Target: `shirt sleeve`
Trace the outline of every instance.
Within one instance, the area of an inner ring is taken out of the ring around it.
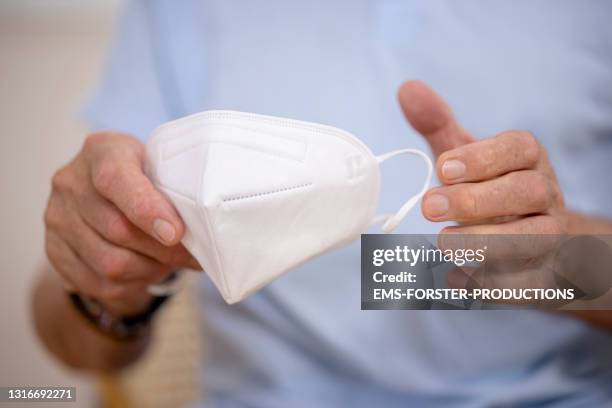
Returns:
[[[158,66],[159,58],[163,58],[154,47],[152,34],[155,29],[151,24],[150,11],[146,1],[134,0],[128,2],[118,20],[118,24],[102,75],[82,110],[82,116],[92,130],[109,129],[131,133],[144,142],[154,128],[169,118],[163,93],[160,87],[162,80]]]

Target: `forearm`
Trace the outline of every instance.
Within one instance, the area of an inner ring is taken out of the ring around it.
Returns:
[[[40,338],[50,352],[67,365],[74,368],[105,372],[117,370],[122,368],[139,358],[146,348],[150,336],[148,332],[134,340],[126,341],[116,341],[98,332],[90,323],[86,321],[72,305],[57,275],[49,265],[45,265],[41,270],[37,279],[32,298],[32,308],[36,330]]]

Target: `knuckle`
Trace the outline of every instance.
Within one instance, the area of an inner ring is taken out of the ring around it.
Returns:
[[[70,177],[70,173],[67,166],[65,166],[56,171],[52,177],[51,182],[52,190],[62,192],[70,191],[72,187],[72,178]]]
[[[101,273],[107,278],[111,280],[121,280],[126,278],[129,272],[128,268],[129,262],[128,256],[125,255],[117,251],[112,251],[100,258],[100,265]]]
[[[540,146],[533,134],[527,131],[515,131],[515,137],[525,159],[530,165],[534,165],[539,160],[540,152]]]
[[[154,208],[149,197],[143,194],[139,194],[133,199],[132,206],[132,210],[135,217],[139,219],[148,219],[154,217]]]
[[[103,142],[107,139],[107,134],[103,132],[93,132],[95,133],[90,133],[85,139],[83,146],[84,150],[88,151],[94,148]]]
[[[532,166],[537,163],[540,157],[540,146],[536,138],[531,132],[522,130],[512,130],[500,133],[497,137],[506,143],[509,150],[520,159],[521,162],[525,161],[527,166]]]
[[[128,219],[122,213],[118,213],[111,217],[106,227],[106,237],[111,241],[118,244],[125,244],[130,240],[131,236],[131,225]]]
[[[456,195],[457,207],[461,216],[464,218],[473,218],[478,216],[480,210],[479,197],[475,192],[468,189],[460,189]]]
[[[113,161],[106,160],[94,169],[93,174],[92,181],[94,186],[99,192],[104,193],[109,191],[116,178],[118,175],[118,167]]]
[[[539,209],[545,209],[550,207],[552,203],[553,197],[551,186],[549,181],[546,176],[538,172],[534,172],[531,175],[529,184],[529,191],[528,193],[532,198],[534,205]]]

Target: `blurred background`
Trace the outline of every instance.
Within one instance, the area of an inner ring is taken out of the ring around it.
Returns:
[[[54,170],[71,158],[79,148],[87,129],[78,120],[79,106],[93,85],[103,65],[104,54],[120,4],[117,0],[1,0],[0,5],[0,187],[1,206],[0,220],[5,232],[0,237],[0,256],[3,276],[0,294],[0,386],[45,385],[77,386],[77,403],[70,406],[93,407],[94,388],[89,378],[61,369],[42,348],[35,337],[29,316],[29,291],[36,268],[43,256],[43,230],[42,215],[49,189],[49,180]]]

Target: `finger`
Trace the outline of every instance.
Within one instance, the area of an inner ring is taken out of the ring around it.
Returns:
[[[142,231],[129,221],[127,217],[113,204],[99,195],[93,190],[85,191],[77,197],[80,214],[87,225],[93,229],[106,240],[115,245],[133,250],[156,260],[161,263],[172,266],[192,266],[193,260],[188,251],[180,244],[170,247],[162,244]]]
[[[82,261],[78,257],[65,241],[62,240],[60,236],[52,231],[48,230],[46,232],[45,244],[48,259],[63,280],[67,282],[69,287],[75,288],[81,293],[91,296],[98,294],[99,289],[102,285],[102,279]]]
[[[535,138],[528,132],[516,131],[510,131],[499,134],[495,137],[459,147],[441,154],[436,165],[437,171],[440,181],[446,184],[453,184],[462,182],[486,180],[512,171],[535,168],[539,158],[539,145]]]
[[[426,218],[432,221],[444,221],[448,220],[463,221],[471,221],[494,217],[531,214],[545,212],[552,205],[554,197],[554,191],[547,177],[534,170],[524,170],[507,174],[495,179],[477,183],[465,183],[439,187],[431,189],[424,197],[422,203],[422,211]]]
[[[160,241],[162,244],[170,246],[178,244],[184,233],[184,225],[171,203],[156,189],[145,175],[142,168],[143,154],[142,149],[108,148],[103,154],[94,155],[91,175],[93,184],[99,193],[118,207],[121,212],[133,223],[146,233]]]
[[[413,128],[425,137],[436,157],[444,152],[475,141],[473,137],[459,125],[446,102],[427,85],[419,81],[407,81],[399,89],[398,97],[400,105],[405,116]]]
[[[440,233],[464,234],[485,235],[489,234],[506,235],[525,235],[529,234],[552,235],[562,235],[562,229],[555,217],[548,215],[533,215],[535,216],[524,217],[510,222],[499,224],[472,225],[466,226],[449,226],[444,228]]]
[[[475,251],[480,249],[484,254],[485,260],[501,260],[532,259],[556,249],[561,242],[561,236],[557,234],[560,230],[555,219],[547,214],[538,216],[527,217],[506,223],[494,225],[449,226],[443,229],[438,236],[438,246],[444,250],[470,250]]]
[[[49,259],[54,268],[69,287],[83,295],[120,306],[126,306],[129,311],[129,306],[133,304],[142,303],[142,299],[150,297],[146,290],[148,283],[144,282],[134,282],[120,283],[105,279],[92,270],[60,236],[48,230],[46,242]]]
[[[172,268],[145,256],[130,250],[113,245],[104,239],[80,219],[75,213],[65,224],[69,230],[65,230],[63,236],[66,241],[84,263],[105,280],[128,282],[156,282],[171,272]]]

